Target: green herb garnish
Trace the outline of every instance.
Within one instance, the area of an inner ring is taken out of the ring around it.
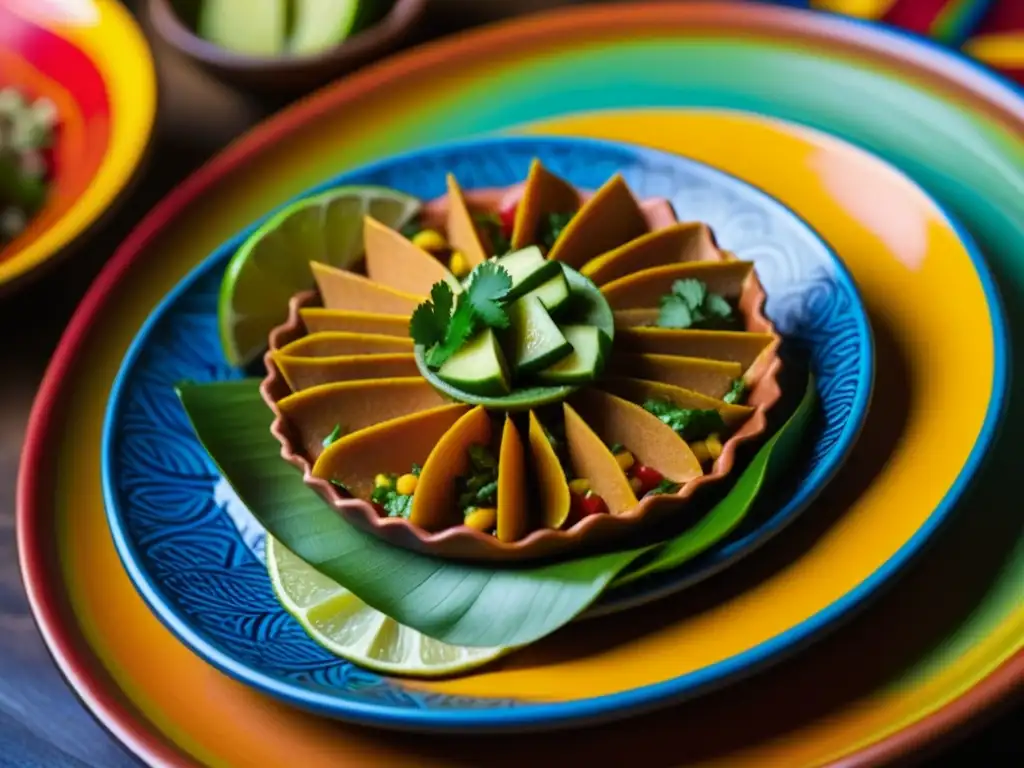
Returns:
[[[400,232],[403,236],[410,240],[418,234],[423,229],[422,225],[418,219],[414,219],[401,227]]]
[[[620,443],[614,443],[608,448],[612,454],[616,454],[624,450],[624,445]]]
[[[708,292],[706,283],[693,278],[674,281],[671,292],[660,298],[660,309],[657,323],[659,327],[677,329],[727,327],[735,321],[733,308],[729,301],[720,295]]]
[[[340,424],[336,424],[330,433],[322,440],[322,445],[325,449],[338,440],[343,435],[343,430]]]
[[[487,447],[473,443],[468,449],[470,470],[468,474],[457,479],[457,504],[466,516],[476,508],[495,506],[497,501],[497,486],[498,464],[497,459]]]
[[[725,424],[719,412],[713,409],[694,409],[680,408],[668,401],[662,400],[648,399],[643,405],[644,409],[656,416],[664,423],[669,426],[687,441],[702,439],[713,433],[725,431]]]
[[[410,318],[409,330],[414,342],[427,350],[427,364],[433,368],[438,368],[467,342],[480,325],[492,328],[507,328],[510,322],[503,304],[513,283],[506,270],[492,262],[482,262],[468,276],[465,289],[456,299],[451,287],[446,281],[440,281],[432,287],[430,299],[420,304]]]
[[[745,400],[748,390],[745,382],[742,378],[738,378],[732,381],[730,389],[723,397],[723,401],[730,404],[742,404]]]
[[[388,484],[375,487],[371,494],[370,500],[381,507],[389,517],[398,517],[407,518],[411,512],[413,495],[400,494],[397,490],[397,475],[388,474]]]
[[[680,484],[672,481],[664,477],[660,482],[645,494],[645,496],[661,494],[673,494],[678,491]]]
[[[504,255],[511,250],[511,241],[506,237],[501,219],[495,212],[473,213],[472,218],[475,224],[483,231],[490,243],[494,256]]]
[[[350,496],[354,496],[350,488],[344,483],[334,479],[330,479],[331,484],[341,489]]]
[[[574,217],[575,213],[549,213],[542,220],[538,237],[541,243],[546,249],[550,250],[572,218]]]

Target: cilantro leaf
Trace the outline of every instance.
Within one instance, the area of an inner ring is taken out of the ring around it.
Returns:
[[[679,490],[680,484],[672,481],[664,477],[660,482],[645,494],[645,496],[663,494],[673,494]]]
[[[340,424],[336,424],[330,433],[322,440],[322,445],[325,449],[338,440],[343,435],[343,429]]]
[[[443,341],[450,326],[451,312],[454,297],[450,286],[444,281],[440,281],[431,288],[431,299],[420,304],[414,311],[410,319],[409,331],[414,342],[428,348]]]
[[[657,326],[664,328],[685,329],[690,327],[693,323],[693,315],[686,302],[672,294],[661,297]]]
[[[725,424],[719,412],[713,409],[690,409],[678,407],[666,400],[649,399],[643,403],[644,409],[656,416],[664,423],[669,426],[687,441],[702,439],[713,433],[725,430]]]
[[[725,319],[731,317],[733,313],[733,309],[729,302],[723,297],[717,294],[708,294],[702,308],[706,314],[712,317]]]
[[[690,309],[697,310],[703,305],[708,294],[706,285],[702,281],[691,278],[689,279],[683,279],[674,281],[671,291],[673,295],[685,302]]]
[[[486,326],[494,328],[507,328],[510,322],[508,316],[501,303],[507,296],[512,286],[511,277],[505,269],[492,262],[484,262],[475,267],[470,276],[466,291],[466,296],[476,315]]]
[[[541,222],[540,231],[537,236],[541,243],[546,249],[550,250],[558,239],[565,228],[576,213],[568,212],[570,213],[548,213]]]
[[[742,378],[736,378],[732,383],[729,391],[722,398],[724,402],[732,404],[740,404],[744,401],[747,394],[747,388],[746,384]]]
[[[455,311],[451,316],[443,341],[429,350],[426,360],[428,365],[433,368],[439,367],[466,343],[473,333],[476,326],[476,316],[470,303],[462,293],[457,304]]]
[[[699,280],[690,278],[673,281],[670,293],[661,297],[657,326],[667,328],[683,329],[688,328],[715,328],[728,327],[736,321],[732,304],[721,295],[709,292],[705,283]]]
[[[400,517],[407,518],[411,512],[413,495],[400,494],[397,490],[397,475],[389,474],[387,484],[376,486],[371,494],[370,501],[382,508],[389,517]]]
[[[505,234],[501,219],[495,212],[476,213],[472,217],[474,222],[490,242],[491,249],[494,255],[503,255],[511,250],[511,242]]]

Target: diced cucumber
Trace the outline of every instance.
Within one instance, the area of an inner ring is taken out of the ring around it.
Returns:
[[[527,295],[534,296],[542,302],[550,314],[556,314],[569,301],[571,294],[569,285],[564,272],[560,269],[558,274],[531,291]]]
[[[445,362],[437,372],[438,377],[455,387],[469,393],[485,396],[499,396],[510,392],[510,385],[506,361],[494,332],[490,329],[486,329],[475,336]]]
[[[510,328],[506,347],[515,375],[527,374],[549,367],[572,352],[572,347],[551,318],[539,298],[532,296],[526,296],[509,305]]]
[[[510,276],[512,285],[508,295],[510,300],[518,298],[544,283],[562,271],[559,263],[547,260],[539,248],[535,246],[525,248],[497,258],[496,264],[504,269]]]
[[[263,0],[256,2],[249,0],[204,0],[200,8],[197,29],[200,36],[220,47],[240,53],[261,56],[270,56],[279,54],[284,51],[288,12],[286,0]]]
[[[361,0],[294,0],[294,24],[290,44],[293,51],[299,54],[315,54],[339,44],[357,30],[360,13]]]
[[[580,325],[569,325],[559,329],[574,349],[570,354],[551,366],[537,372],[536,379],[540,382],[548,384],[576,384],[592,381],[604,367],[605,349],[605,338],[603,332],[594,326]]]

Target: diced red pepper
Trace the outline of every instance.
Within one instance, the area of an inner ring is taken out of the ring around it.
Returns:
[[[507,206],[499,211],[499,217],[501,221],[503,232],[507,238],[511,238],[513,233],[518,203]]]
[[[664,476],[654,468],[638,463],[632,468],[632,476],[638,479],[641,484],[639,495],[645,494],[662,482]]]
[[[601,496],[589,492],[581,499],[581,508],[582,516],[586,517],[597,514],[608,514],[609,510],[607,504]]]

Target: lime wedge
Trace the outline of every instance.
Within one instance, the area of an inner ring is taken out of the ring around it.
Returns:
[[[295,618],[312,638],[332,653],[357,665],[383,674],[425,678],[446,676],[467,671],[486,664],[511,650],[507,648],[482,648],[454,646],[441,642],[402,625],[366,604],[353,594],[311,567],[269,535],[266,540],[266,557],[268,570],[274,591],[285,610]]]
[[[420,202],[415,198],[385,187],[354,186],[338,188],[295,203],[276,214],[246,240],[229,262],[222,281],[218,309],[222,347],[229,363],[238,367],[249,363],[265,349],[269,332],[287,318],[287,306],[291,295],[314,286],[309,261],[319,261],[341,268],[350,268],[363,254],[363,219],[367,214],[390,227],[401,228],[419,212]]]

